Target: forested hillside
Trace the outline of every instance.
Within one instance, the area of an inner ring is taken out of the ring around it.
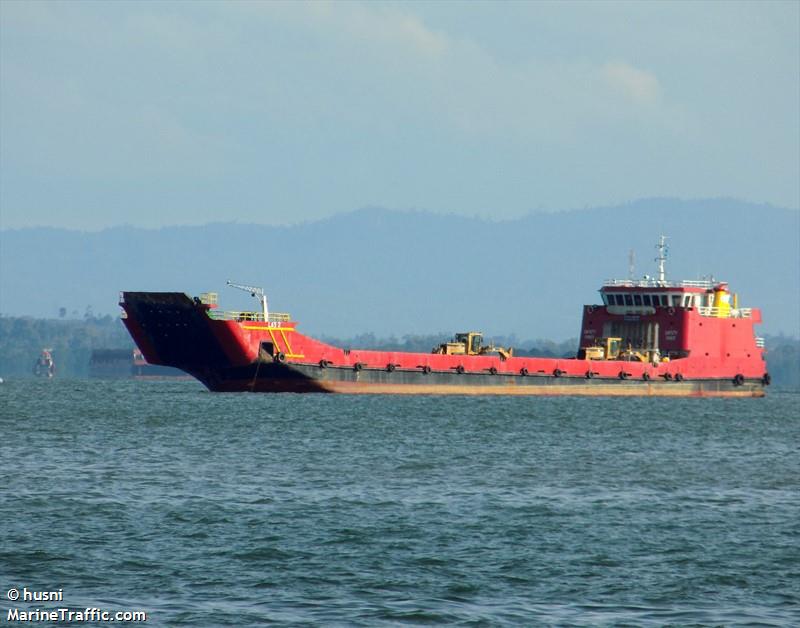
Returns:
[[[661,234],[668,236],[667,279],[695,279],[710,275],[729,282],[743,307],[760,307],[764,313],[759,335],[780,334],[800,337],[800,212],[724,199],[699,200],[653,199],[622,206],[550,213],[534,213],[516,220],[497,222],[439,214],[371,209],[336,216],[327,220],[285,227],[236,224],[219,224],[151,230],[121,227],[95,233],[39,228],[0,232],[0,313],[11,316],[57,317],[61,311],[75,319],[90,307],[95,314],[116,314],[119,290],[183,291],[193,295],[216,290],[225,309],[245,309],[253,305],[248,294],[225,287],[228,279],[265,288],[273,310],[291,312],[309,334],[348,337],[368,330],[383,336],[430,333],[436,330],[479,328],[488,334],[516,333],[525,338],[569,338],[579,333],[581,306],[598,302],[598,290],[606,278],[627,278],[632,250],[635,258],[633,276],[656,273],[654,246]]]

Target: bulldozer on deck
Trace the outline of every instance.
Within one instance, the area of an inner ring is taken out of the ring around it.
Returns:
[[[441,344],[433,349],[432,353],[436,354],[453,355],[468,355],[472,356],[498,354],[503,361],[513,356],[513,348],[496,347],[492,344],[482,346],[483,336],[482,332],[471,332],[457,333],[452,341]]]

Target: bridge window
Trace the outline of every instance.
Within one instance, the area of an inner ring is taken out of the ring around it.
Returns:
[[[634,294],[633,296],[634,300],[634,304],[637,306],[641,306],[642,304],[642,298],[640,294]]]
[[[651,298],[649,294],[645,294],[643,295],[642,296],[643,304],[646,306],[651,306]]]
[[[625,305],[628,306],[632,306],[633,304],[632,294],[626,294],[624,295],[625,301]]]
[[[681,298],[680,295],[672,295],[672,306],[675,307],[680,307]]]

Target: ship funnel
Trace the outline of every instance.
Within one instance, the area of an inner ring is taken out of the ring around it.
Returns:
[[[730,316],[731,306],[731,295],[728,288],[728,284],[724,282],[721,282],[714,287],[714,294],[713,307],[717,317],[726,318]]]

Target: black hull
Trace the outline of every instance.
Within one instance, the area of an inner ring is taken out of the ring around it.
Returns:
[[[478,373],[436,372],[425,373],[420,370],[355,369],[351,368],[292,363],[288,364],[268,360],[243,367],[224,369],[191,369],[190,373],[213,392],[263,392],[387,394],[528,395],[600,395],[623,396],[736,396],[759,397],[764,395],[764,384],[759,380],[745,380],[741,385],[726,379],[705,379],[676,381],[606,378],[555,377],[548,375],[517,375]]]

